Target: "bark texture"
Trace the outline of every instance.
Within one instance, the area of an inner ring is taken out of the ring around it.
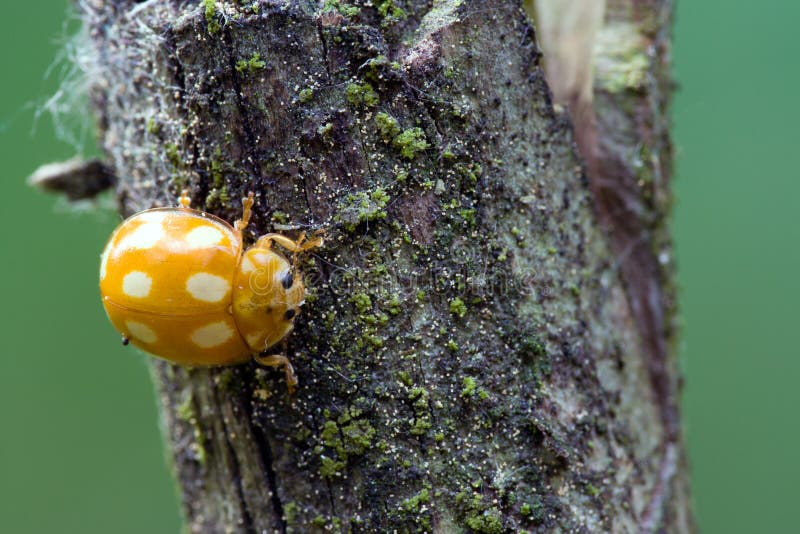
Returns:
[[[554,110],[532,28],[516,1],[436,0],[196,2],[86,0],[82,10],[90,32],[92,93],[107,161],[119,178],[117,190],[123,214],[172,203],[179,189],[188,187],[196,206],[232,220],[240,214],[239,199],[252,190],[258,200],[247,238],[297,225],[328,230],[327,246],[301,263],[310,295],[286,348],[301,381],[296,396],[288,398],[280,373],[251,364],[227,368],[187,369],[154,360],[153,374],[162,398],[165,429],[191,532],[429,531],[462,532],[689,530],[689,508],[677,434],[664,414],[664,398],[653,376],[650,340],[626,288],[614,246],[598,223],[567,115]]]
[[[527,0],[524,7],[542,24],[547,76],[557,102],[568,107],[573,120],[576,138],[593,194],[593,201],[601,223],[608,232],[639,333],[644,341],[651,383],[658,400],[666,434],[662,460],[663,474],[670,473],[679,462],[685,468],[679,412],[680,375],[676,359],[677,319],[674,280],[675,265],[667,222],[672,199],[669,184],[672,171],[672,148],[670,142],[668,104],[672,89],[670,37],[672,0]],[[656,490],[643,521],[644,529],[655,529],[661,501],[665,498],[666,477]],[[688,485],[680,489],[688,501]],[[691,519],[685,518],[678,523],[691,524]]]

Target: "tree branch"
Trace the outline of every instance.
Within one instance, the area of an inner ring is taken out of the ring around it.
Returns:
[[[476,0],[337,2],[284,1],[204,2],[88,0],[84,6],[94,60],[92,93],[107,161],[119,178],[117,190],[123,214],[172,202],[179,188],[189,187],[196,204],[232,221],[238,214],[238,198],[253,190],[257,203],[247,241],[266,231],[297,226],[329,229],[327,247],[301,265],[311,294],[287,346],[301,382],[296,397],[287,397],[279,374],[252,364],[218,369],[187,369],[156,361],[153,366],[189,528],[195,532],[250,531],[303,532],[317,530],[480,532],[544,530],[636,531],[649,521],[668,530],[681,530],[687,496],[667,488],[657,520],[648,519],[647,505],[663,470],[653,455],[663,447],[664,423],[646,357],[649,340],[640,334],[617,270],[617,261],[593,215],[592,201],[566,116],[553,110],[532,29],[517,2]]]

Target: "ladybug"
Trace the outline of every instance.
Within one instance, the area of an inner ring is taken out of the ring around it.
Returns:
[[[288,391],[292,392],[297,382],[291,363],[283,354],[257,356],[284,339],[293,328],[294,320],[305,297],[305,287],[295,265],[272,247],[276,244],[296,255],[322,244],[322,238],[316,235],[309,239],[303,234],[295,241],[283,235],[270,233],[259,238],[253,246],[244,250],[242,234],[248,223],[254,201],[252,191],[243,201],[243,217],[232,225],[217,217],[191,208],[188,193],[183,190],[177,207],[149,209],[135,214],[121,223],[112,234],[101,256],[100,273],[100,291],[104,308],[112,324],[122,335],[124,344],[130,342],[152,355],[183,365],[202,366],[228,365],[245,362],[252,357],[263,366],[284,367]]]

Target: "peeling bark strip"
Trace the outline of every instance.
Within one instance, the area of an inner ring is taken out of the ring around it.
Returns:
[[[575,128],[578,146],[585,162],[597,210],[602,221],[608,228],[630,304],[646,346],[654,389],[658,394],[665,425],[675,441],[680,439],[677,375],[674,355],[670,348],[675,337],[676,300],[672,283],[674,267],[671,242],[666,223],[671,201],[669,182],[672,161],[667,109],[671,92],[670,57],[671,0],[526,0],[528,12],[538,11],[543,25],[548,58],[548,78],[557,101],[568,106]]]
[[[526,0],[528,13],[537,12],[542,27],[548,80],[558,103],[567,105],[574,125],[579,152],[584,159],[596,209],[602,224],[608,229],[624,287],[644,345],[650,379],[660,407],[667,440],[661,451],[662,477],[654,492],[643,523],[653,528],[658,521],[665,487],[669,485],[677,463],[684,462],[679,414],[679,375],[676,351],[676,298],[673,280],[675,267],[667,221],[671,205],[670,179],[672,155],[667,108],[672,89],[670,59],[671,0]]]
[[[192,532],[426,531],[459,532],[689,530],[683,470],[661,489],[658,454],[667,436],[644,357],[646,350],[617,275],[615,259],[592,214],[591,199],[574,150],[569,123],[553,111],[532,32],[517,2],[376,0],[370,2],[312,1],[205,2],[93,0],[83,6],[95,60],[93,93],[103,147],[115,175],[123,213],[172,203],[178,189],[188,186],[196,204],[230,220],[238,215],[240,197],[253,190],[258,200],[248,237],[293,225],[328,228],[327,247],[301,265],[311,294],[287,346],[301,382],[295,399],[287,399],[280,373],[250,365],[218,369],[184,369],[156,361],[153,366],[188,523]]]
[[[662,418],[672,441],[680,440],[676,358],[673,350],[676,327],[676,301],[674,284],[674,260],[667,222],[671,201],[669,182],[672,172],[672,150],[669,134],[669,117],[667,109],[672,88],[669,70],[672,0],[608,0],[607,13],[596,56],[598,63],[594,106],[595,136],[585,141],[585,150],[598,210],[613,230],[613,243],[633,312],[647,347],[652,383],[662,408]]]

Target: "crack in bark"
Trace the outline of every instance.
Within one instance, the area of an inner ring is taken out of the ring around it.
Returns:
[[[241,468],[236,453],[236,449],[230,439],[230,434],[226,419],[220,408],[220,424],[222,425],[224,437],[224,443],[227,449],[227,454],[230,459],[230,467],[232,471],[232,481],[235,482],[235,488],[244,526],[246,532],[252,532],[254,528],[253,518],[250,511],[246,497]],[[216,406],[221,407],[222,405],[212,374],[213,373],[206,373],[207,381],[207,386],[211,392]]]
[[[179,89],[176,93],[179,104],[177,108],[184,117],[188,117],[189,111],[186,106],[185,97],[187,93],[188,89],[186,85],[186,76],[184,67],[177,53],[177,44],[173,25],[169,24],[164,31],[164,42],[168,53],[164,55],[167,57],[168,64],[174,69],[173,77]],[[186,128],[185,139],[191,150],[193,161],[195,163],[199,161],[200,156],[198,144],[190,129]],[[207,182],[202,180],[198,183],[201,193],[201,198],[205,198],[208,194]]]
[[[267,437],[261,428],[251,425],[251,430],[259,449],[262,453],[263,463],[264,470],[268,487],[271,494],[270,499],[276,519],[280,526],[280,531],[285,534],[287,530],[287,526],[284,507],[280,497],[277,476],[274,466],[274,457],[271,446]],[[253,421],[253,413],[249,412],[248,420]]]
[[[239,73],[237,70],[237,61],[232,52],[236,49],[233,44],[233,38],[229,28],[226,24],[223,31],[223,40],[227,57],[228,66],[230,73],[230,78],[235,94],[235,102],[244,135],[243,144],[245,148],[245,158],[252,173],[251,182],[256,181],[260,184],[264,178],[262,174],[260,164],[258,166],[254,157],[258,148],[256,141],[257,137],[253,129],[250,118],[251,114],[248,107],[245,102]],[[274,209],[274,205],[268,204],[267,209]],[[265,198],[265,202],[269,201]]]
[[[280,495],[277,475],[274,465],[275,459],[271,445],[265,429],[257,423],[257,419],[251,402],[244,400],[240,406],[245,415],[244,419],[257,450],[261,453],[257,460],[258,465],[261,469],[268,489],[270,493],[270,501],[275,518],[274,519],[279,531],[283,534],[287,533],[287,525],[285,517],[285,510]],[[246,380],[242,385],[243,393],[241,399],[251,399],[253,394],[252,382]]]
[[[317,34],[319,38],[321,44],[322,50],[323,55],[322,56],[325,67],[327,78],[328,83],[331,83],[332,79],[333,79],[329,61],[327,43],[324,36],[324,32],[321,18],[318,17],[316,23]]]

